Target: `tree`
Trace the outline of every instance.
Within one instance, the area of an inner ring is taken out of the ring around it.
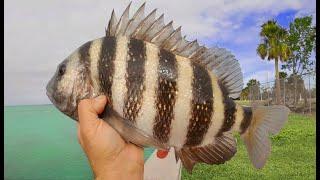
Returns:
[[[290,23],[289,36],[288,34],[287,42],[289,47],[292,52],[292,54],[282,67],[282,69],[286,69],[290,71],[295,75],[299,74],[301,75],[306,72],[311,71],[314,67],[315,62],[310,59],[312,51],[315,50],[316,28],[312,24],[312,16],[305,16],[307,17],[297,18],[293,21],[295,22]]]
[[[248,91],[250,100],[254,100],[259,99],[260,93],[260,82],[258,80],[254,79],[250,79],[247,84]]]
[[[286,86],[289,92],[288,93],[289,97],[292,97],[293,101],[292,103],[295,105],[297,104],[297,99],[296,101],[297,95],[297,94],[301,94],[304,98],[305,106],[307,103],[307,91],[304,84],[304,81],[301,75],[297,75],[291,74],[287,79],[288,81]]]
[[[312,72],[315,68],[315,60],[310,59],[312,51],[314,51],[316,46],[315,42],[316,38],[316,27],[312,25],[312,16],[306,16],[301,18],[296,18],[294,21],[290,23],[289,34],[287,40],[288,45],[291,51],[292,51],[292,55],[290,56],[288,61],[283,65],[282,64],[282,69],[286,69],[292,72],[294,81],[294,87],[295,91],[294,98],[294,103],[297,103],[296,97],[297,93],[296,88],[297,90],[297,78],[307,72]],[[302,94],[307,94],[306,92]]]
[[[280,79],[284,79],[287,78],[287,73],[282,71],[280,72],[279,73],[279,77]]]
[[[268,103],[269,101],[269,96],[268,87],[263,87],[261,88],[262,92],[261,91],[262,95],[261,94],[262,98],[263,99],[265,100],[266,98]]]
[[[275,20],[269,20],[261,26],[261,33],[260,31],[261,42],[258,46],[256,51],[259,56],[264,60],[266,57],[268,61],[273,60],[275,60],[275,68],[276,90],[276,103],[280,105],[280,93],[279,78],[278,61],[287,61],[291,53],[290,49],[287,44],[286,39],[288,34],[286,30],[280,26],[279,26]]]
[[[243,100],[248,100],[248,99],[252,100],[254,98],[258,97],[260,88],[260,82],[255,79],[250,79],[246,85],[246,86],[242,91],[240,95],[240,99]]]
[[[249,93],[249,89],[250,88],[246,87],[241,91],[240,98],[242,100],[248,100]]]
[[[250,79],[247,83],[247,87],[259,85],[257,86],[260,86],[260,82],[258,80],[254,79]]]
[[[287,85],[287,81],[286,79],[288,75],[286,72],[282,71],[280,72],[279,72],[280,88],[282,96],[281,101],[284,105],[285,101],[284,97],[285,98],[286,98],[286,94],[287,90],[285,87]]]

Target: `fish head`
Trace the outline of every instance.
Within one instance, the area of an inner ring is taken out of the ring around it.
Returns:
[[[75,120],[79,119],[78,118],[77,111],[77,106],[80,100],[88,98],[92,98],[94,96],[92,82],[91,83],[90,72],[88,62],[80,56],[79,49],[78,49],[59,64],[56,71],[51,79],[48,83],[46,87],[46,93],[52,103],[62,112],[66,115]]]

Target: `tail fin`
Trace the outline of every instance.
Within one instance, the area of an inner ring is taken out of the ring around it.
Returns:
[[[277,134],[284,125],[288,118],[289,109],[287,107],[280,105],[273,106],[260,106],[253,108],[253,114],[250,126],[248,128],[245,133],[240,136],[244,141],[247,149],[250,160],[256,168],[260,169],[264,166],[271,151],[271,147],[270,142],[269,135],[273,135]]]

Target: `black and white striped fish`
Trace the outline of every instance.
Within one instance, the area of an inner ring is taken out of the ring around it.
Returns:
[[[130,20],[129,15],[129,4],[118,22],[113,11],[104,37],[90,41],[80,47],[59,65],[57,71],[47,86],[47,95],[56,107],[71,118],[77,120],[77,104],[81,99],[95,97],[101,94],[105,94],[111,102],[101,116],[121,134],[124,139],[141,146],[151,146],[161,149],[175,148],[177,161],[179,158],[190,173],[197,162],[212,164],[220,164],[232,158],[236,152],[236,142],[232,132],[238,132],[244,141],[251,161],[256,168],[263,168],[270,151],[270,144],[269,135],[278,133],[287,119],[289,111],[285,106],[257,107],[245,107],[237,104],[231,99],[238,98],[243,87],[243,76],[238,62],[230,52],[218,47],[208,48],[198,45],[197,41],[190,42],[181,36],[181,27],[174,29],[171,22],[165,25],[163,15],[157,18],[155,9],[149,15],[144,16],[145,3],[137,11]]]

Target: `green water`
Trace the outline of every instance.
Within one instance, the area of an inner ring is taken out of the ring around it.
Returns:
[[[4,108],[4,173],[5,179],[92,179],[92,173],[87,161],[86,157],[78,143],[76,127],[76,122],[64,115],[51,105],[43,105],[39,106],[9,106]],[[153,151],[151,148],[145,148],[145,160],[150,156]]]

